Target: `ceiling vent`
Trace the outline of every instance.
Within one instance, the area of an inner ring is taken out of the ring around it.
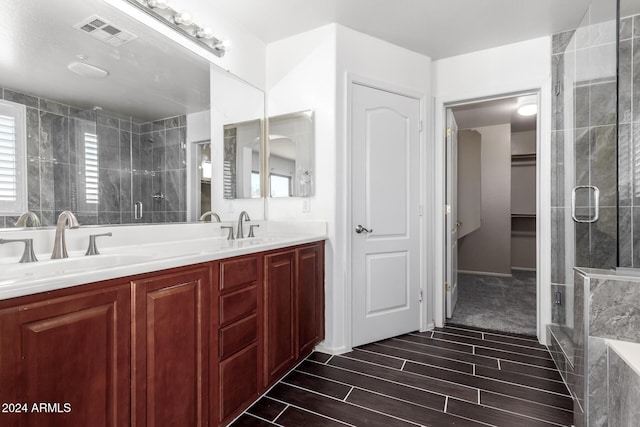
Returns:
[[[105,19],[96,15],[94,15],[73,26],[75,28],[114,47],[118,47],[136,39],[138,37],[132,33],[123,29],[118,28],[110,23]]]

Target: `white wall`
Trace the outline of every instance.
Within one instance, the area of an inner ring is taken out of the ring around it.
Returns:
[[[475,128],[481,135],[482,148],[481,153],[481,213],[482,221],[479,229],[458,240],[459,270],[503,274],[511,275],[511,133],[511,128],[509,124],[499,125]]]
[[[348,195],[346,191],[348,166],[347,161],[347,74],[351,73],[428,96],[430,89],[430,59],[423,56],[332,23],[312,31],[267,45],[267,115],[276,115],[309,109],[315,112],[315,196],[308,199],[310,210],[303,214],[303,199],[268,199],[267,204],[267,216],[269,220],[323,220],[328,222],[328,238],[326,249],[326,337],[324,345],[327,351],[341,352],[350,349],[351,325],[351,299],[349,255],[351,232],[347,228]]]
[[[354,234],[350,227],[351,221],[351,212],[349,187],[350,159],[348,128],[348,101],[349,79],[364,79],[370,83],[377,82],[402,92],[410,92],[423,98],[423,107],[422,118],[427,130],[428,105],[427,100],[430,96],[431,62],[430,58],[341,26],[337,26],[337,70],[336,143],[337,149],[336,192],[336,260],[334,264],[335,274],[340,279],[335,285],[335,325],[342,325],[342,330],[336,330],[336,345],[350,346],[351,338],[351,264],[350,259],[351,239]],[[428,131],[423,131],[421,142],[421,174],[425,173],[425,159],[429,154],[431,146],[427,142]],[[431,200],[427,190],[433,186],[423,174],[420,180],[423,189],[420,201],[422,205]],[[425,315],[422,321],[423,329],[431,320],[431,300],[424,298]],[[421,249],[429,237],[425,235],[427,215],[422,215],[421,220]],[[421,268],[421,286],[426,287],[426,273],[428,266],[426,261]],[[423,255],[421,259],[428,261],[427,257]]]
[[[527,41],[435,61],[432,67],[433,76],[434,114],[435,121],[433,138],[435,146],[435,155],[431,157],[428,168],[432,171],[435,185],[433,233],[432,248],[435,266],[429,282],[435,284],[444,284],[444,217],[442,213],[444,206],[444,106],[448,104],[486,97],[535,90],[540,90],[538,125],[539,139],[538,175],[540,179],[538,207],[538,227],[541,237],[538,253],[538,271],[539,283],[546,284],[538,289],[538,306],[540,310],[538,335],[542,342],[546,338],[544,325],[551,321],[550,290],[550,261],[548,257],[550,250],[550,183],[548,178],[550,174],[551,69],[551,37],[543,37]],[[436,324],[441,325],[444,319],[444,302],[442,286],[435,285],[433,290],[436,302],[435,317]]]
[[[336,202],[335,198],[336,178],[336,141],[335,137],[336,81],[336,25],[329,25],[267,45],[266,79],[267,91],[267,116],[273,116],[305,110],[314,110],[315,154],[315,196],[308,198],[310,211],[303,214],[303,198],[267,198],[266,216],[268,220],[320,220],[327,221],[328,238],[325,249],[326,340],[324,345],[329,349],[340,347],[339,321],[334,314],[335,310],[336,289],[340,289],[343,282],[335,268],[336,224]]]

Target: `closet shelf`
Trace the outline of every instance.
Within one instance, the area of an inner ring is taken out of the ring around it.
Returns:
[[[526,154],[519,154],[511,155],[512,160],[535,160],[536,158],[536,153],[528,153]]]
[[[511,213],[511,217],[514,218],[535,218],[537,214],[533,213]]]

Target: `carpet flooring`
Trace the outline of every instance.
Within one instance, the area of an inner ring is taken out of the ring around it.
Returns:
[[[291,427],[354,426],[358,427],[481,426],[527,427],[540,426],[571,426],[573,419],[573,402],[548,351],[533,338],[520,335],[497,333],[469,327],[446,327],[422,333],[416,332],[361,346],[346,354],[332,355],[315,352],[281,380],[233,423],[233,427],[263,427],[274,426]]]
[[[536,336],[536,279],[535,272],[523,271],[514,271],[512,277],[505,277],[459,273],[458,278],[458,300],[452,318],[447,320],[448,323],[483,328],[491,330]]]

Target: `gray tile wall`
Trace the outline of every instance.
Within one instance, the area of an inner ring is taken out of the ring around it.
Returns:
[[[27,161],[28,209],[37,214],[44,226],[54,225],[57,217],[62,210],[71,210],[77,214],[79,222],[85,225],[142,222],[181,222],[186,220],[186,116],[177,116],[152,123],[138,124],[130,120],[123,120],[90,110],[84,110],[43,98],[21,93],[5,88],[0,88],[0,98],[25,105],[27,109]],[[83,151],[75,129],[83,123],[90,123],[91,128],[98,135],[99,161],[99,205],[89,205],[79,202],[78,198],[83,191],[83,181],[77,180],[84,172]],[[134,221],[132,201],[144,200],[145,217]],[[17,218],[0,216],[0,228],[13,227]],[[155,192],[163,194],[164,198],[156,201],[151,197]]]
[[[640,15],[621,19],[619,31],[619,63],[618,112],[619,132],[618,141],[619,209],[618,213],[619,247],[619,265],[625,267],[640,267],[640,107],[640,43]]]
[[[636,426],[640,417],[640,387],[640,375],[632,368],[613,350],[608,348],[608,426],[613,427],[619,427]]]

